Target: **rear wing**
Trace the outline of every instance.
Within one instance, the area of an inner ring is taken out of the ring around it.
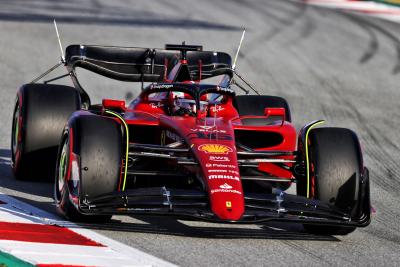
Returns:
[[[110,78],[123,81],[142,82],[163,82],[174,66],[179,62],[180,56],[180,51],[175,51],[168,47],[168,50],[162,49],[108,46],[86,45],[70,45],[66,49],[65,63],[69,71],[73,71],[77,66]],[[223,52],[205,51],[187,51],[187,62],[190,72],[192,80],[199,80],[200,75],[202,79],[228,73],[231,68],[232,60],[229,54]]]

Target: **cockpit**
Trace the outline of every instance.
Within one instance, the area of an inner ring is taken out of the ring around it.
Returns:
[[[214,114],[217,109],[221,110],[221,105],[225,105],[227,102],[231,102],[232,98],[235,94],[233,90],[215,85],[191,84],[178,83],[176,84],[153,84],[146,88],[142,93],[140,99],[141,99],[140,103],[149,105],[152,109],[152,113],[163,113],[170,116],[181,116],[206,117]],[[134,108],[138,108],[137,104]]]

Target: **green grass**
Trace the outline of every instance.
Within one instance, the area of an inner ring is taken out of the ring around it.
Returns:
[[[0,267],[30,267],[35,266],[31,264],[21,260],[9,254],[0,251]]]

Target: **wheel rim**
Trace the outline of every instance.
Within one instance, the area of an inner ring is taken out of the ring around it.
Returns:
[[[20,111],[18,102],[17,102],[14,114],[13,122],[13,126],[12,143],[12,150],[13,160],[15,161],[18,148],[18,139],[20,130],[19,121],[19,117]]]
[[[57,179],[56,184],[57,190],[56,195],[58,199],[58,202],[62,200],[63,194],[65,193],[65,189],[64,188],[66,183],[65,182],[69,164],[69,145],[68,138],[66,138],[62,148],[58,163],[57,175]]]

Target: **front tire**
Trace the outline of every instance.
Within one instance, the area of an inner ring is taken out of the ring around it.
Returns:
[[[110,220],[113,215],[89,214],[85,214],[81,212],[81,207],[83,203],[89,202],[99,196],[109,194],[118,190],[121,176],[122,152],[122,136],[120,124],[110,118],[103,117],[94,115],[88,112],[78,112],[69,123],[64,133],[57,160],[54,196],[58,212],[73,221],[98,222],[105,222]],[[73,164],[79,165],[74,175]]]
[[[360,197],[360,185],[361,177],[364,172],[361,151],[358,139],[356,135],[353,131],[342,128],[318,128],[310,130],[308,142],[309,164],[310,174],[308,188],[306,179],[299,179],[297,186],[298,194],[332,204],[340,210],[347,213],[352,218],[359,216],[361,206],[363,201]],[[348,234],[354,231],[355,227],[328,226],[320,225],[312,225],[304,224],[305,230],[310,233],[324,235],[343,235]]]

